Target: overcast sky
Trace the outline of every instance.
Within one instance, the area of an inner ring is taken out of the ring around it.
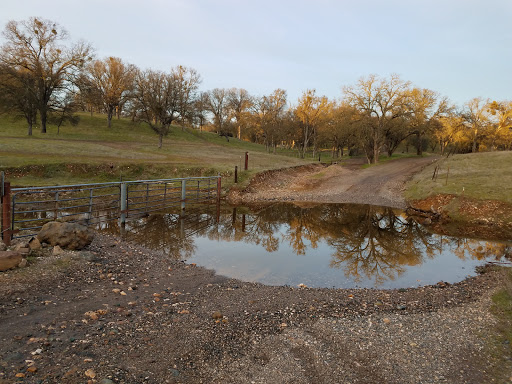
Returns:
[[[460,105],[474,97],[508,100],[512,99],[512,0],[308,0],[19,0],[13,1],[1,0],[0,24],[2,31],[8,20],[23,20],[36,16],[56,21],[68,31],[72,40],[84,39],[94,46],[98,57],[116,56],[143,69],[149,68],[167,70],[176,65],[184,65],[197,69],[203,80],[201,89],[242,87],[254,95],[268,94],[277,88],[285,88],[292,104],[308,88],[315,88],[318,94],[340,99],[342,86],[354,84],[358,78],[374,74],[385,76],[395,73],[417,86],[435,90]]]

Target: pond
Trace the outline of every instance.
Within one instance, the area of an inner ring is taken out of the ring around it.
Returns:
[[[494,242],[444,236],[431,233],[427,228],[407,218],[404,212],[392,208],[349,204],[299,204],[280,203],[256,208],[220,206],[202,206],[186,209],[185,213],[167,212],[129,221],[123,233],[126,239],[163,253],[169,257],[215,270],[218,274],[251,282],[258,282],[270,285],[281,285],[338,288],[403,288],[434,284],[440,281],[454,283],[476,274],[475,267],[489,262],[508,263],[504,256],[512,254],[512,243]]]

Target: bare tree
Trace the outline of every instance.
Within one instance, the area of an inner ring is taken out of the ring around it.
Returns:
[[[316,139],[319,126],[324,118],[325,118],[329,108],[329,100],[324,96],[320,97],[316,95],[316,91],[314,90],[306,90],[299,99],[297,107],[295,109],[295,113],[301,122],[302,124],[302,140],[301,157],[304,158],[305,153],[311,142],[313,142],[314,153],[316,150]]]
[[[59,44],[67,39],[67,33],[56,23],[45,19],[31,18],[26,21],[8,21],[3,34],[6,40],[0,51],[0,62],[12,68],[19,73],[26,74],[34,79],[34,94],[41,121],[41,132],[46,133],[48,113],[59,107],[59,102],[66,98],[60,94],[69,92],[73,87],[73,80],[77,74],[91,58],[92,49],[88,44],[81,42],[69,47]]]
[[[180,65],[171,69],[171,74],[174,82],[173,93],[175,100],[176,107],[182,129],[183,131],[186,120],[190,121],[193,119],[194,107],[194,103],[197,97],[197,92],[201,79],[199,74],[195,69],[186,67]]]
[[[209,112],[213,113],[214,124],[220,137],[224,135],[229,142],[228,135],[229,135],[228,128],[229,127],[228,120],[229,116],[228,111],[228,106],[227,93],[226,89],[216,88],[207,92],[208,97],[208,101],[207,105]]]
[[[6,65],[0,64],[0,112],[13,114],[15,118],[20,117],[26,120],[28,128],[28,136],[32,135],[33,125],[35,124],[37,116],[37,101],[34,94],[35,86],[35,80],[28,72],[21,70],[17,70]]]
[[[113,114],[117,110],[120,112],[121,107],[130,95],[133,89],[134,79],[136,71],[136,67],[132,65],[123,63],[120,58],[113,57],[109,57],[103,60],[97,60],[91,63],[88,67],[88,72],[92,88],[92,92],[99,96],[99,101],[107,114],[108,127],[110,128]]]
[[[403,106],[406,105],[408,96],[407,91],[411,84],[400,79],[398,75],[391,75],[390,80],[380,78],[375,75],[371,75],[367,78],[361,78],[355,86],[344,87],[345,100],[360,112],[359,120],[361,129],[361,137],[363,146],[369,163],[377,163],[380,152],[386,142],[386,137],[396,124],[393,120],[403,116],[406,111]]]
[[[232,88],[227,91],[227,103],[230,113],[232,120],[234,120],[236,127],[236,135],[238,139],[241,139],[242,133],[242,129],[247,123],[249,113],[251,108],[253,104],[253,99],[250,95],[245,89]]]
[[[477,152],[483,134],[489,123],[489,111],[487,106],[490,102],[485,102],[480,98],[473,98],[465,104],[463,114],[466,125],[469,130],[472,142],[471,151],[473,153]]]
[[[174,80],[172,75],[160,71],[148,70],[143,72],[139,71],[135,78],[135,90],[134,95],[136,114],[138,120],[147,123],[151,128],[159,137],[159,142],[158,147],[161,148],[163,143],[163,137],[169,133],[172,122],[177,118],[178,113],[173,95],[174,89]]]

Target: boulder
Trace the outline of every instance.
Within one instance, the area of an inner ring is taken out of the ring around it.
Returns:
[[[3,251],[7,250],[7,247],[0,238],[0,251]]]
[[[0,251],[0,271],[4,271],[18,266],[22,260],[22,256],[21,253],[14,251]]]
[[[30,250],[39,250],[41,248],[41,244],[37,237],[35,237],[30,240],[28,245],[29,245]]]
[[[47,243],[53,246],[57,245],[64,249],[71,250],[79,250],[85,247],[91,243],[94,237],[94,232],[88,228],[77,223],[59,222],[49,222],[43,226],[37,236],[38,240],[42,243]]]

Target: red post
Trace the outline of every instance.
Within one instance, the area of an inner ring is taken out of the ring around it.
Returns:
[[[3,241],[6,245],[10,245],[11,241],[11,191],[10,182],[4,182],[4,194],[2,202],[2,223],[1,228]]]
[[[247,170],[248,170],[248,152],[245,152],[245,165],[244,169]]]

